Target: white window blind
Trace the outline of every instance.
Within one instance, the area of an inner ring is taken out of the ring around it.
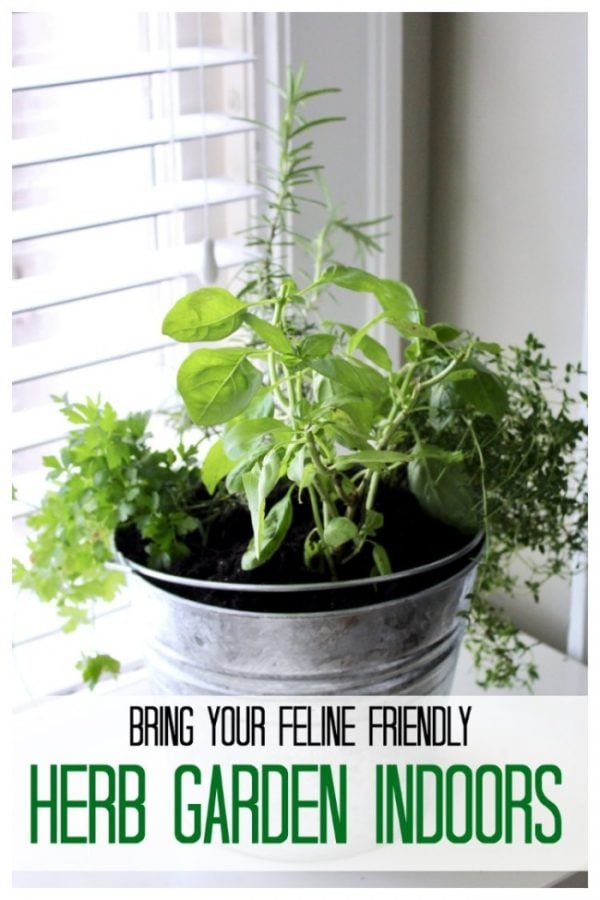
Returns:
[[[64,432],[62,421],[49,401],[50,394],[68,393],[74,398],[90,393],[120,400],[121,409],[162,406],[178,349],[161,337],[161,317],[178,293],[199,282],[206,237],[214,240],[220,282],[226,283],[246,255],[242,243],[233,236],[245,226],[255,190],[251,185],[251,126],[241,118],[251,115],[251,32],[248,14],[103,12],[86,9],[82,12],[16,13],[13,18],[14,174],[14,278],[12,296],[14,335],[14,442],[16,479],[27,486],[27,475],[36,475],[44,446]]]
[[[14,477],[18,498],[15,534],[18,550],[24,542],[23,515],[37,502],[43,489],[42,456],[52,453],[67,427],[50,397],[67,393],[73,401],[100,394],[122,413],[135,409],[166,409],[178,402],[173,390],[181,349],[161,335],[161,319],[176,297],[201,283],[207,240],[213,241],[218,283],[229,287],[247,252],[238,233],[247,225],[256,194],[253,171],[253,127],[242,119],[254,116],[251,15],[247,13],[189,13],[117,11],[85,8],[79,11],[14,13],[13,18],[13,292],[13,441]],[[14,643],[24,658],[33,652],[31,642],[57,625],[49,610],[31,603],[25,616],[21,597]]]

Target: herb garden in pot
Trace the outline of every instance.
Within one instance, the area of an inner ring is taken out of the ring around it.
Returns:
[[[74,426],[60,455],[44,459],[53,485],[31,518],[30,562],[15,564],[15,579],[47,601],[54,601],[69,630],[88,619],[95,600],[112,600],[125,582],[124,573],[113,565],[115,554],[149,587],[137,604],[147,638],[149,666],[158,688],[172,693],[293,694],[360,693],[441,693],[448,691],[464,629],[485,685],[531,684],[536,674],[517,630],[489,600],[495,591],[510,594],[519,586],[510,564],[517,553],[528,558],[527,590],[536,598],[547,577],[566,574],[585,549],[586,501],[584,454],[585,424],[576,412],[584,395],[568,391],[581,369],[570,365],[561,377],[534,336],[508,350],[448,323],[431,323],[407,285],[334,260],[334,234],[349,234],[360,251],[377,249],[376,222],[352,223],[335,210],[311,156],[310,131],[331,119],[305,119],[303,109],[323,91],[304,91],[301,72],[289,75],[279,132],[279,167],[265,212],[251,230],[249,243],[258,252],[240,291],[207,285],[179,299],[164,318],[163,332],[192,346],[176,380],[189,419],[201,432],[197,441],[184,429],[171,450],[153,448],[146,413],[119,418],[109,403],[63,401],[63,411]],[[323,226],[311,240],[291,230],[306,184],[314,182],[322,187]],[[313,272],[301,281],[285,269],[279,249],[291,241],[312,255]],[[360,304],[365,293],[375,298],[379,312],[359,329],[345,323],[346,304]],[[117,672],[118,662],[101,653],[82,660],[83,677],[93,685],[104,671]],[[404,344],[402,363],[397,367],[372,332],[381,322]],[[335,289],[340,321],[322,323],[318,316],[320,297]]]

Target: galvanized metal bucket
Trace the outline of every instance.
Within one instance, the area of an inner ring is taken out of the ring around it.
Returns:
[[[479,534],[460,551],[435,563],[388,576],[335,583],[276,585],[216,583],[162,574],[124,558],[124,562],[148,585],[145,592],[135,591],[140,625],[144,632],[149,672],[158,692],[176,694],[270,695],[383,694],[441,694],[449,692],[465,625],[464,613],[484,543]],[[321,611],[286,613],[285,598],[300,591],[309,599],[308,608],[320,600]],[[234,592],[241,609],[217,605]],[[209,603],[179,595],[188,592],[211,598]],[[336,594],[333,609],[326,609],[333,590]]]

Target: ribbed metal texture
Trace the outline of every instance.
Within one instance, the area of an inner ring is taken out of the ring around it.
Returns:
[[[233,610],[185,599],[147,582],[145,592],[135,591],[140,627],[144,630],[149,671],[158,692],[180,694],[315,694],[445,694],[450,690],[465,621],[460,614],[466,609],[480,551],[466,556],[463,568],[444,581],[412,595],[347,610],[310,613],[259,613]],[[398,593],[403,578],[398,576]]]

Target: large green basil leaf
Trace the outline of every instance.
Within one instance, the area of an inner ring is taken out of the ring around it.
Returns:
[[[167,314],[163,322],[162,332],[177,341],[194,342],[219,340],[233,334],[241,326],[247,305],[222,288],[212,287],[197,290],[179,299]]]
[[[264,522],[264,514],[265,498],[259,496],[259,488],[260,468],[257,464],[249,470],[244,472],[241,477],[244,491],[251,518],[254,539],[260,549],[260,544],[261,534]]]
[[[200,349],[193,352],[182,364],[178,372],[177,385],[191,419],[194,423],[205,426],[219,424],[229,420],[244,410],[262,383],[262,375],[246,358],[247,350],[240,348],[221,348],[219,349]]]
[[[369,335],[364,335],[359,344],[359,349],[369,360],[381,368],[388,372],[392,372],[393,366],[392,361],[386,348],[378,341]]]
[[[499,377],[478,363],[472,363],[471,367],[475,374],[473,378],[452,382],[452,389],[466,402],[473,406],[480,412],[488,415],[498,422],[508,410],[509,405],[508,398],[508,393],[505,385]]]
[[[375,570],[373,574],[380,575],[387,575],[392,573],[392,567],[387,553],[384,547],[377,543],[373,543],[372,553]]]
[[[309,359],[326,356],[331,352],[335,343],[335,338],[332,334],[324,333],[307,335],[302,341],[300,347],[300,355],[305,359]]]
[[[244,487],[242,479],[245,472],[250,471],[256,462],[258,462],[265,454],[264,449],[260,446],[254,448],[238,461],[227,475],[225,483],[227,490],[230,494],[237,494],[244,491]]]
[[[377,450],[372,449],[344,455],[336,459],[335,468],[342,470],[358,464],[366,468],[373,469],[387,468],[392,465],[404,463],[408,462],[411,458],[409,454],[396,451]]]
[[[370,366],[357,361],[353,361],[333,356],[311,360],[311,367],[331,381],[341,385],[358,397],[366,397],[379,403],[389,394],[389,385],[385,378]]]
[[[506,386],[499,377],[477,362],[472,362],[454,370],[441,382],[432,387],[429,397],[429,420],[437,431],[450,426],[458,414],[469,405],[498,422],[507,411],[509,404]]]
[[[438,339],[436,333],[433,329],[426,326],[420,323],[412,321],[408,319],[389,316],[386,321],[393,325],[401,336],[410,340],[417,338],[425,339],[437,343]]]
[[[263,541],[261,551],[257,549],[253,538],[242,558],[241,565],[243,570],[251,570],[261,565],[270,559],[279,548],[284,539],[291,524],[293,514],[291,497],[287,495],[271,507],[264,521]]]
[[[258,317],[248,312],[245,317],[245,321],[264,342],[270,347],[279,353],[293,355],[294,353],[294,347],[281,329],[267,321]]]
[[[479,524],[476,509],[477,498],[469,483],[463,468],[460,464],[448,464],[442,460],[428,456],[412,460],[408,466],[408,475],[409,487],[425,511],[434,518],[454,526],[462,531],[470,533],[476,531]]]
[[[438,446],[423,442],[419,442],[411,452],[411,459],[436,459],[446,463],[454,463],[461,462],[464,458],[464,453],[460,450],[448,450]]]
[[[351,450],[370,450],[371,446],[365,436],[365,432],[361,427],[357,428],[354,421],[347,411],[337,408],[332,411],[331,419],[327,426],[328,430],[333,435],[336,442]]]
[[[450,343],[464,334],[463,330],[449,323],[440,322],[430,326],[435,333],[438,341],[445,344]]]
[[[331,518],[325,527],[323,538],[325,543],[330,547],[337,548],[348,542],[357,538],[358,534],[358,528],[354,522],[344,516]]]
[[[319,283],[332,283],[352,291],[371,293],[376,297],[384,311],[395,318],[418,322],[422,322],[422,309],[418,303],[411,289],[404,283],[385,279],[381,279],[361,269],[339,265],[335,265],[328,268],[319,279]]]
[[[231,471],[235,464],[226,454],[224,449],[222,440],[220,438],[211,446],[206,455],[202,464],[201,471],[202,482],[210,495],[214,494],[218,482],[223,478]]]
[[[244,412],[244,418],[260,418],[272,416],[274,407],[272,393],[269,387],[264,385],[259,388]]]
[[[386,319],[387,315],[384,311],[376,316],[359,329],[349,325],[343,324],[341,326],[346,333],[350,335],[350,340],[348,343],[348,353],[352,354],[355,350],[360,349],[367,359],[386,371],[391,372],[393,367],[391,359],[387,350],[383,345],[367,333],[367,332],[379,322]]]
[[[273,443],[289,442],[293,434],[292,428],[273,418],[262,418],[248,419],[244,418],[226,427],[222,438],[225,451],[232,460],[237,460],[262,445],[266,452]]]
[[[319,405],[324,410],[331,409],[335,415],[338,410],[342,411],[342,420],[347,416],[351,421],[354,427],[361,432],[366,440],[377,414],[379,404],[375,404],[372,400],[359,398],[353,393],[344,393],[344,390],[337,385],[333,385],[325,380],[320,387],[319,394]]]
[[[247,500],[252,522],[256,551],[259,556],[263,550],[264,532],[266,523],[264,514],[266,499],[278,481],[280,469],[280,461],[275,451],[270,451],[261,462],[256,463],[251,470],[242,473],[242,481]]]
[[[453,389],[453,384],[446,381],[437,384],[432,387],[429,393],[429,412],[428,416],[431,424],[436,431],[440,431],[451,426],[464,407],[464,402]]]

